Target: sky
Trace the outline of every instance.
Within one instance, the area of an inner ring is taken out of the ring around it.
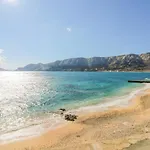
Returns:
[[[140,54],[141,53],[150,52],[150,0],[0,0],[0,67],[11,69],[24,66],[30,63],[47,63],[68,58],[81,57],[106,56],[111,56],[132,53]]]

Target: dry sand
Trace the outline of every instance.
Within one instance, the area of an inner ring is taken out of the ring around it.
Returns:
[[[80,117],[74,122],[70,122],[65,126],[52,131],[50,131],[38,137],[8,144],[0,146],[0,150],[150,150],[150,89],[148,89],[135,96],[131,101],[131,105],[127,108],[112,108],[109,110],[102,112],[91,113]]]

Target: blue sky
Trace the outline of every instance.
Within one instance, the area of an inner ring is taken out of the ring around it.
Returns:
[[[117,55],[131,53],[141,53],[150,51],[150,1],[148,0],[0,0],[0,53],[1,57],[5,57],[5,62],[0,61],[0,67],[12,69],[32,63],[40,63],[38,62],[46,63],[67,58],[78,57],[107,56]]]

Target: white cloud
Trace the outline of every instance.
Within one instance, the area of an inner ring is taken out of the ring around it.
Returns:
[[[68,27],[65,29],[69,32],[73,31],[72,30],[72,28]]]

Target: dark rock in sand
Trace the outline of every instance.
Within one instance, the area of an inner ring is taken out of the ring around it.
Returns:
[[[65,111],[67,110],[63,108],[61,108],[58,110]]]
[[[77,120],[77,116],[75,115],[70,114],[66,114],[65,116],[65,120],[70,121],[75,121],[76,118]]]

